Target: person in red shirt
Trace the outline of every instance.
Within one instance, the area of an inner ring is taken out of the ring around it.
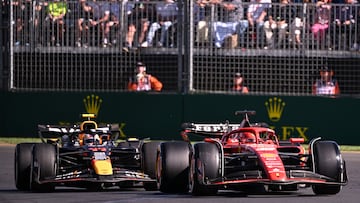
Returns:
[[[233,80],[233,86],[231,88],[232,92],[233,91],[244,93],[248,93],[249,92],[248,87],[247,87],[243,85],[244,79],[241,73],[236,73]]]
[[[333,78],[334,73],[333,70],[329,69],[326,67],[324,67],[324,68],[320,70],[320,74],[321,78],[315,81],[314,85],[313,83],[312,93],[315,95],[336,95],[340,94],[340,90],[339,85],[336,79]]]
[[[155,77],[151,75],[146,73],[146,68],[145,64],[141,62],[137,62],[136,67],[136,74],[135,78],[130,78],[130,80],[128,84],[128,90],[135,91],[152,91],[150,90],[157,91],[161,91],[163,86],[163,84]]]

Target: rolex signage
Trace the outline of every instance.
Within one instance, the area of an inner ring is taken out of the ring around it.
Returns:
[[[273,98],[269,98],[268,101],[265,102],[265,104],[268,116],[270,120],[271,121],[276,122],[280,120],[281,116],[285,106],[285,102],[283,102],[280,98],[274,97]]]
[[[336,141],[340,144],[360,144],[360,140],[357,135],[358,117],[360,113],[360,108],[356,108],[360,102],[360,98],[341,97],[335,98],[312,96],[269,96],[230,94],[171,94],[133,93],[105,93],[93,92],[89,93],[39,92],[35,93],[13,92],[2,92],[0,103],[1,113],[0,122],[1,136],[7,137],[11,136],[38,137],[37,124],[70,124],[80,122],[79,114],[86,113],[96,114],[98,123],[119,123],[121,137],[131,137],[174,140],[181,139],[180,132],[182,122],[207,123],[223,123],[228,121],[232,123],[240,123],[243,118],[233,114],[239,110],[256,110],[256,115],[250,117],[250,122],[266,122],[276,133],[282,141],[294,137],[304,138],[307,142],[316,137]],[[25,100],[31,107],[23,104]],[[21,128],[17,127],[21,122]]]
[[[282,116],[282,115],[287,113],[285,110],[286,104],[284,100],[278,97],[272,97],[265,101],[265,105],[269,121],[270,127],[275,130],[275,131],[281,140],[287,140],[292,137],[297,137],[304,138],[305,142],[309,140],[307,135],[306,134],[306,133],[309,129],[309,127],[300,126],[296,126],[290,122],[288,121],[283,122],[279,122]]]
[[[88,96],[86,96],[83,100],[83,104],[84,102],[85,109],[87,113],[95,114],[97,116],[99,115],[99,111],[102,103],[102,99],[98,96],[96,96],[93,94]]]

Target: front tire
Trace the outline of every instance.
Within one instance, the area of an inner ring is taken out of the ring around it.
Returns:
[[[341,181],[341,177],[346,176],[346,171],[344,162],[340,153],[339,147],[336,142],[330,141],[319,141],[314,143],[313,151],[315,172],[322,175],[332,178],[340,183]],[[318,195],[323,194],[335,194],[339,193],[341,189],[341,185],[313,185],[312,188],[314,193]]]
[[[15,162],[14,160],[15,165],[14,167],[15,171],[14,176],[15,174],[15,180],[16,188],[19,190],[25,191],[30,190],[31,167],[32,157],[32,149],[34,145],[34,143],[21,143],[16,145],[15,152]]]
[[[189,159],[191,151],[191,147],[189,143],[185,142],[165,142],[160,144],[160,149],[157,154],[156,167],[158,187],[161,192],[168,193],[184,193],[188,192],[188,185],[189,163]]]
[[[142,168],[145,174],[149,175],[150,178],[155,179],[156,179],[156,162],[157,150],[160,144],[160,142],[148,142],[143,144],[141,149],[142,157]],[[154,182],[144,182],[144,187],[146,191],[153,191],[157,190],[157,184],[154,180]]]
[[[50,192],[54,190],[55,189],[55,185],[51,183],[40,183],[40,181],[42,181],[46,179],[47,178],[54,178],[56,175],[57,158],[56,153],[56,149],[54,145],[50,144],[46,144],[40,143],[42,144],[35,144],[33,150],[33,157],[31,170],[32,172],[32,177],[31,188],[33,191],[42,192]]]
[[[205,185],[205,179],[212,179],[217,178],[221,176],[221,154],[216,144],[210,143],[198,143],[194,145],[194,152],[193,159],[191,167],[190,176],[190,184],[189,186],[191,194],[196,196],[201,195],[214,195],[218,193],[218,188],[214,186],[209,186]]]

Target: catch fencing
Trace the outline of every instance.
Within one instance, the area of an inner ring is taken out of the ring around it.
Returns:
[[[311,28],[316,19],[316,3],[290,3],[297,15],[287,15],[295,18],[285,20],[289,22],[284,34],[284,40],[274,46],[249,26],[241,35],[232,34],[227,36],[220,48],[215,45],[216,31],[215,23],[222,21],[223,14],[220,8],[222,4],[205,3],[200,5],[195,0],[185,1],[174,1],[170,10],[166,15],[171,23],[161,40],[161,29],[157,30],[151,43],[143,43],[150,38],[149,29],[161,20],[155,11],[163,1],[95,1],[101,4],[111,3],[110,15],[119,19],[110,18],[103,22],[93,15],[85,15],[80,1],[71,0],[65,1],[67,9],[62,25],[50,20],[48,13],[49,1],[12,1],[3,1],[2,9],[3,31],[7,31],[9,37],[8,41],[3,41],[5,47],[9,44],[8,64],[1,73],[7,84],[7,89],[13,91],[80,91],[123,92],[128,91],[127,86],[129,79],[133,77],[135,64],[138,60],[146,63],[148,73],[157,77],[164,85],[163,92],[200,93],[230,93],[234,73],[241,72],[249,89],[251,94],[265,95],[270,94],[295,95],[311,95],[311,86],[319,76],[319,69],[326,66],[334,70],[335,76],[339,82],[342,95],[357,96],[360,92],[360,50],[358,45],[360,33],[360,20],[359,3],[347,6],[355,13],[350,29],[342,27],[336,28],[334,19],[329,20],[329,27],[322,41],[313,36]],[[267,15],[280,16],[282,11],[280,3],[271,3],[267,9]],[[241,3],[245,22],[248,9],[252,2]],[[296,24],[299,35],[299,44],[294,37],[292,26]],[[275,42],[280,42],[278,31],[274,31]],[[335,12],[342,4],[330,4]],[[134,35],[132,46],[128,46],[130,35]],[[146,9],[146,16],[139,15],[140,9]],[[85,25],[86,33],[80,31],[80,24]],[[143,37],[140,36],[144,27],[148,28]],[[263,44],[255,44],[255,40],[263,40]],[[105,28],[107,23],[112,24],[107,31]],[[93,26],[91,20],[99,22]],[[5,11],[9,11],[8,17]]]

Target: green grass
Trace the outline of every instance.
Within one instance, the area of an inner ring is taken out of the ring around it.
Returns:
[[[19,143],[28,142],[41,142],[41,139],[39,138],[30,138],[12,137],[0,137],[0,144],[14,144],[14,145]],[[360,151],[360,146],[345,145],[341,145],[340,147],[341,151]],[[303,146],[307,149],[308,145],[304,144]]]
[[[24,142],[41,142],[41,139],[39,138],[29,138],[13,137],[0,137],[0,144],[16,144]]]
[[[341,145],[340,147],[341,151],[360,151],[360,146],[355,146],[345,145]]]

